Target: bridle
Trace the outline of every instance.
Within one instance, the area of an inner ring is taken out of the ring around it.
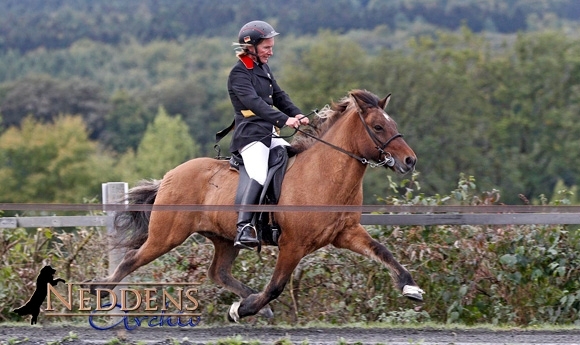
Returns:
[[[381,167],[385,165],[389,167],[393,167],[395,163],[395,160],[389,152],[385,151],[386,147],[394,140],[404,136],[400,133],[396,133],[384,143],[381,142],[365,122],[360,109],[358,109],[357,113],[368,134],[374,143],[376,149],[380,152],[380,156],[385,158],[375,163],[346,150],[311,134],[298,128],[294,130],[331,147],[336,150],[345,154],[372,168]],[[316,109],[311,113],[317,113]]]
[[[395,139],[404,136],[400,133],[396,133],[383,144],[371,130],[364,120],[361,110],[357,110],[357,113],[367,132],[375,144],[375,148],[379,151],[380,155],[384,156],[384,160],[374,163],[376,166],[382,166],[386,165],[390,167],[394,166],[395,162],[394,158],[392,156],[389,152],[385,152],[384,149]]]

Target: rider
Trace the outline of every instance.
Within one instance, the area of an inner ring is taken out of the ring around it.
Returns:
[[[237,56],[239,60],[231,70],[228,80],[228,90],[231,102],[235,111],[235,127],[230,149],[232,153],[238,152],[241,156],[250,181],[243,191],[240,204],[245,205],[257,203],[267,176],[270,149],[280,145],[289,145],[287,141],[277,136],[277,129],[286,126],[297,128],[302,124],[308,124],[308,118],[304,116],[299,108],[295,106],[288,95],[278,85],[267,63],[269,58],[273,55],[274,39],[279,33],[275,31],[271,25],[263,21],[251,21],[243,26],[239,32]],[[234,246],[239,248],[254,247],[259,245],[255,227],[252,223],[253,212],[238,212],[237,234]]]

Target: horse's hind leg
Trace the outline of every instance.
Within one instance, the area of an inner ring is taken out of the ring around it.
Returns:
[[[107,283],[115,283],[120,281],[138,268],[147,264],[181,244],[189,237],[190,233],[187,226],[176,221],[172,222],[164,222],[153,214],[149,226],[149,231],[147,239],[140,248],[128,250],[112,275],[100,281],[104,287],[109,288],[115,287],[112,285],[107,285]],[[91,290],[93,293],[97,286],[92,286]]]
[[[396,260],[388,249],[377,241],[373,239],[360,224],[354,228],[346,229],[337,236],[332,244],[338,248],[345,248],[380,262],[384,264],[388,269],[395,282],[396,286],[401,290],[404,296],[416,301],[423,301],[422,294],[425,292],[417,286],[410,273]]]
[[[208,271],[209,278],[221,286],[243,298],[245,298],[252,294],[257,293],[257,291],[247,286],[232,276],[231,272],[234,260],[235,260],[239,253],[239,249],[234,248],[232,241],[216,236],[207,236],[213,242],[214,248],[214,254],[213,259]],[[273,317],[273,313],[269,306],[265,306],[258,314],[267,317]]]

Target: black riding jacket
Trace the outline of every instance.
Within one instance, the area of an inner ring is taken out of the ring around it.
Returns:
[[[242,56],[230,72],[228,80],[228,92],[235,111],[235,128],[230,148],[231,152],[238,151],[246,145],[255,141],[260,141],[268,147],[270,146],[273,126],[280,128],[284,127],[288,118],[302,113],[300,109],[293,104],[289,96],[278,85],[267,64],[257,64],[248,56]]]

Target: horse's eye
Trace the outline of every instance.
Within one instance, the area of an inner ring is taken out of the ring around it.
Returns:
[[[382,131],[383,129],[383,127],[379,125],[375,125],[374,128],[376,131]]]

